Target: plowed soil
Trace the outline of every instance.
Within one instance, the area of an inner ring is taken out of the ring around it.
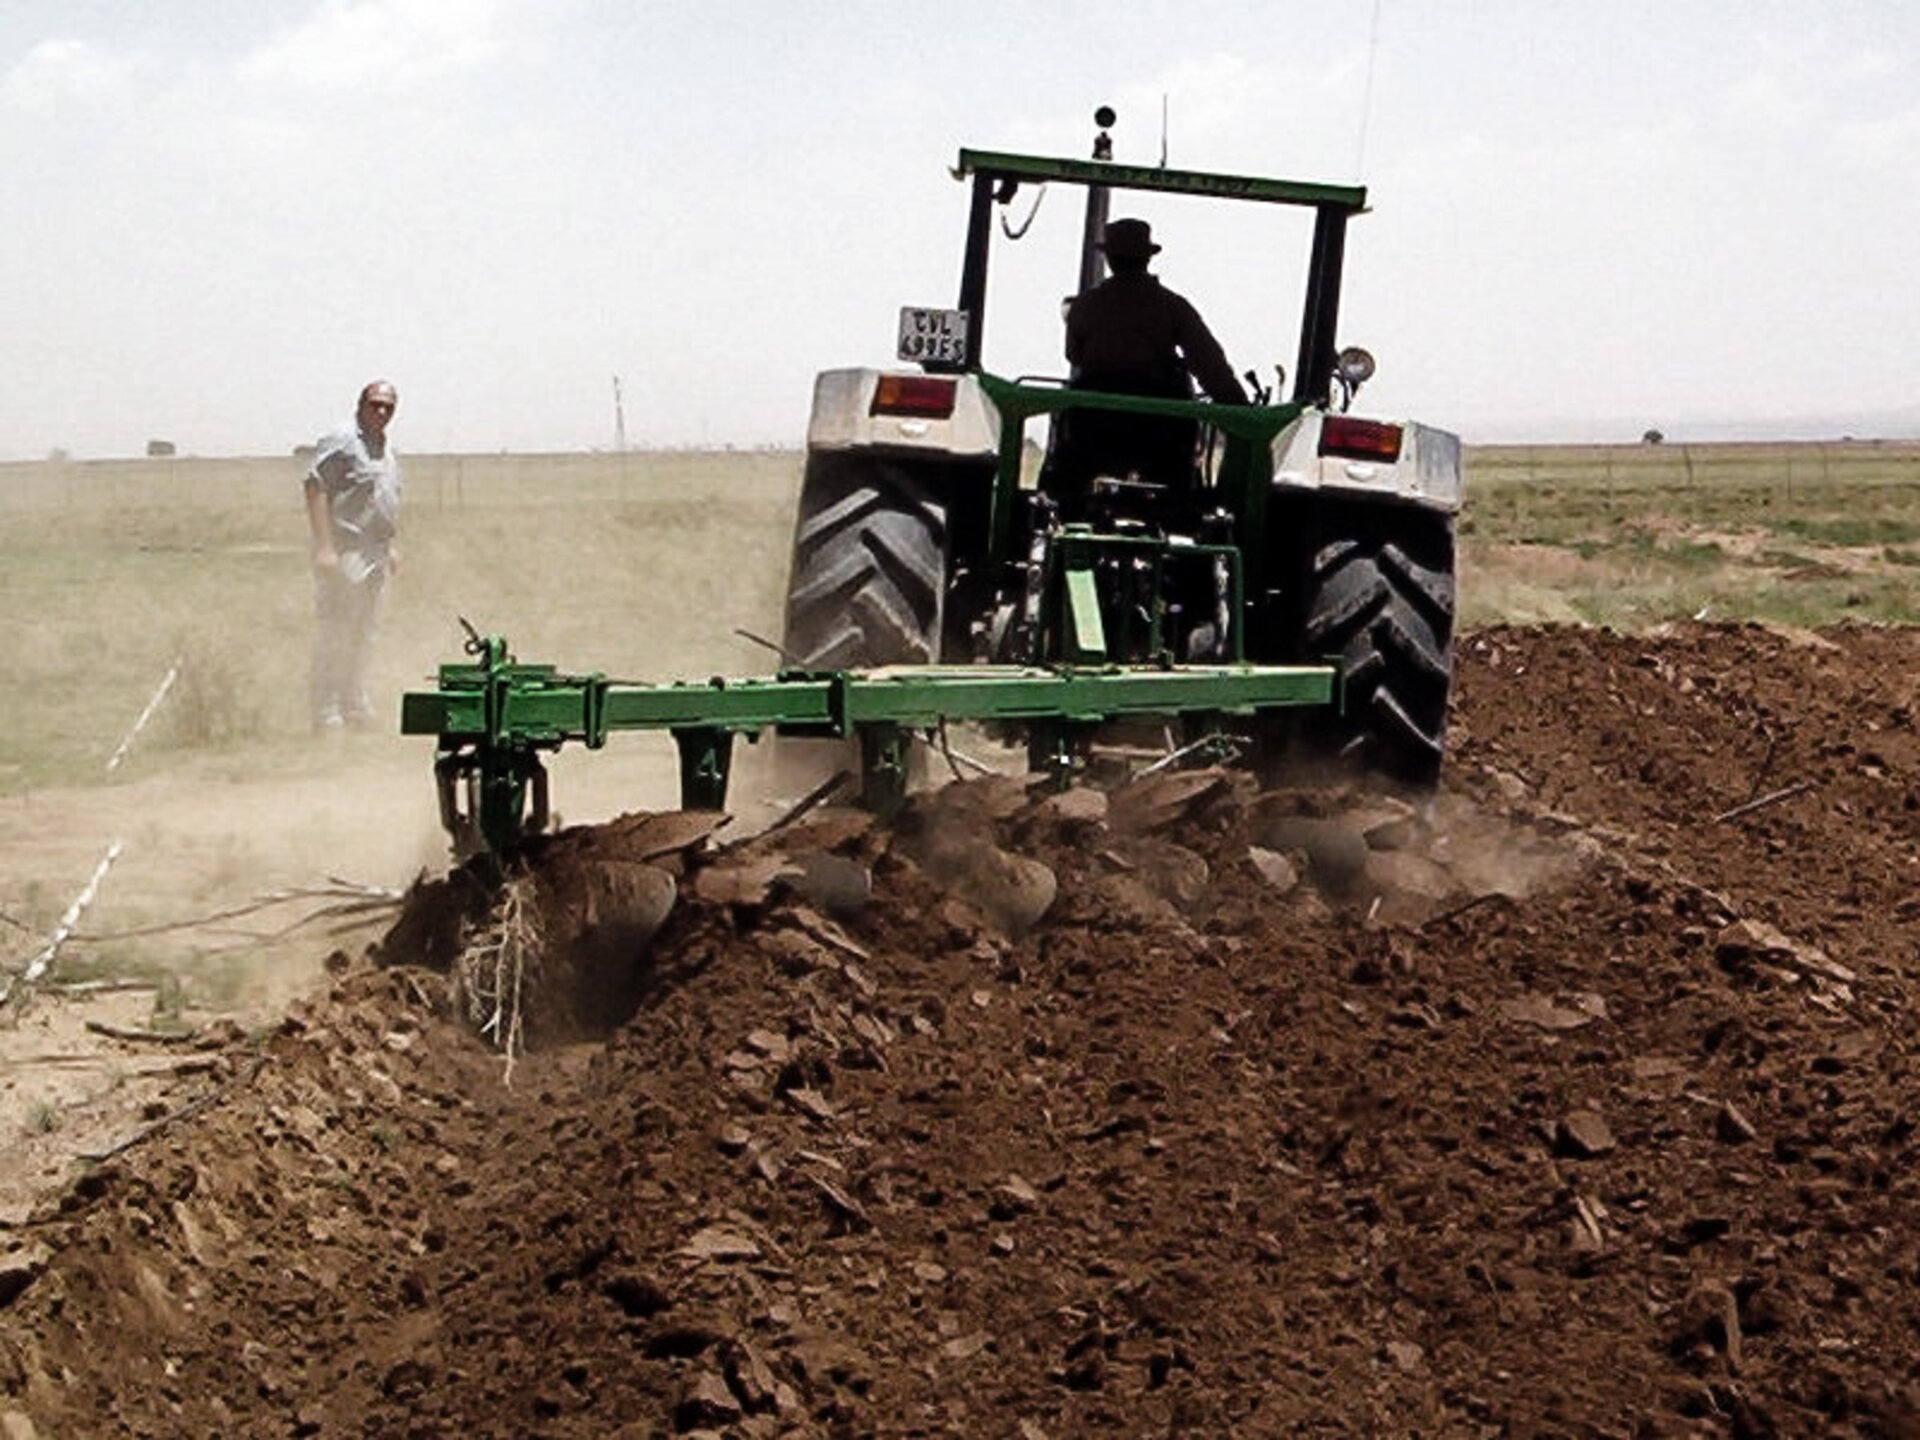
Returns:
[[[1165,1436],[1920,1435],[1920,1069],[1913,1032],[1920,971],[1920,632],[1689,627],[1635,639],[1577,629],[1485,630],[1462,643],[1452,755],[1441,794],[1413,804],[1328,778],[1271,790],[1210,770],[1049,797],[1002,778],[921,795],[897,829],[827,809],[747,843],[646,815],[550,838],[514,877],[510,917],[461,874],[423,886],[376,952],[340,957],[334,983],[156,1106],[147,1131],[0,1241],[0,1435],[19,1436]],[[473,1029],[499,993],[527,1048],[508,1065]]]

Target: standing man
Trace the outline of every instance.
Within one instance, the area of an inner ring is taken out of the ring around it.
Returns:
[[[367,690],[368,667],[388,579],[399,568],[400,552],[396,537],[401,495],[400,466],[386,434],[398,401],[394,386],[378,379],[361,390],[353,419],[322,439],[304,482],[316,600],[316,630],[312,669],[312,717],[316,732],[371,728],[375,719]]]

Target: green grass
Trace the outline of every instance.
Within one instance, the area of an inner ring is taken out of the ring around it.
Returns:
[[[1847,618],[1900,623],[1920,622],[1920,596],[1911,578],[1920,558],[1898,547],[1920,540],[1920,445],[1864,442],[1823,444],[1481,448],[1468,452],[1467,513],[1461,525],[1462,620],[1471,625],[1506,619],[1574,619],[1632,629],[1686,614],[1814,626]]]

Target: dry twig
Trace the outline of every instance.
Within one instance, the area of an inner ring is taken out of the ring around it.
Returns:
[[[1713,817],[1713,823],[1723,823],[1798,796],[1817,788],[1817,782],[1811,780],[1798,782],[1724,811]]]
[[[1511,900],[1510,896],[1500,891],[1485,891],[1474,895],[1465,901],[1430,916],[1420,922],[1415,928],[1422,931],[1432,926],[1455,919],[1485,904],[1498,900]]]
[[[200,1038],[198,1030],[179,1031],[161,1030],[144,1027],[120,1026],[90,1019],[85,1022],[85,1028],[89,1031],[112,1039],[171,1045],[192,1044]]]
[[[1244,750],[1244,745],[1237,737],[1221,734],[1208,734],[1183,746],[1173,749],[1140,770],[1139,775],[1143,777],[1157,773],[1174,765],[1196,753],[1213,749],[1223,749],[1228,755],[1237,756]]]
[[[813,809],[833,797],[851,777],[851,771],[843,769],[836,772],[799,801],[785,814],[768,827],[764,833],[770,835],[795,822]]]
[[[263,1057],[256,1060],[243,1077],[235,1077],[207,1091],[137,1130],[104,1150],[82,1153],[80,1158],[95,1163],[103,1163],[150,1138],[171,1124],[206,1109],[220,1099],[237,1083],[250,1084],[266,1062]]]
[[[163,988],[162,981],[155,978],[124,978],[50,982],[40,987],[46,991],[68,997],[83,997],[103,994],[136,991],[154,991]]]
[[[986,775],[994,773],[993,766],[955,749],[951,744],[947,723],[943,717],[938,727],[936,740],[914,733],[914,738],[937,750],[945,760],[954,778],[959,781],[965,778],[962,772],[962,765],[978,774]]]

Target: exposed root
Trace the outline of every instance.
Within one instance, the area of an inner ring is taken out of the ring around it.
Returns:
[[[373,914],[376,919],[395,910],[406,899],[402,891],[328,876],[324,884],[282,888],[259,895],[252,901],[191,918],[114,931],[77,931],[69,938],[94,944],[149,937],[193,929],[204,929],[288,903],[323,900],[332,902],[269,932],[244,932],[249,941],[279,938],[318,919]]]
[[[505,1056],[504,1080],[510,1085],[515,1057],[524,1051],[522,998],[528,968],[537,969],[543,943],[534,900],[535,882],[529,874],[508,879],[500,888],[484,924],[466,931],[451,971],[455,1005]]]

